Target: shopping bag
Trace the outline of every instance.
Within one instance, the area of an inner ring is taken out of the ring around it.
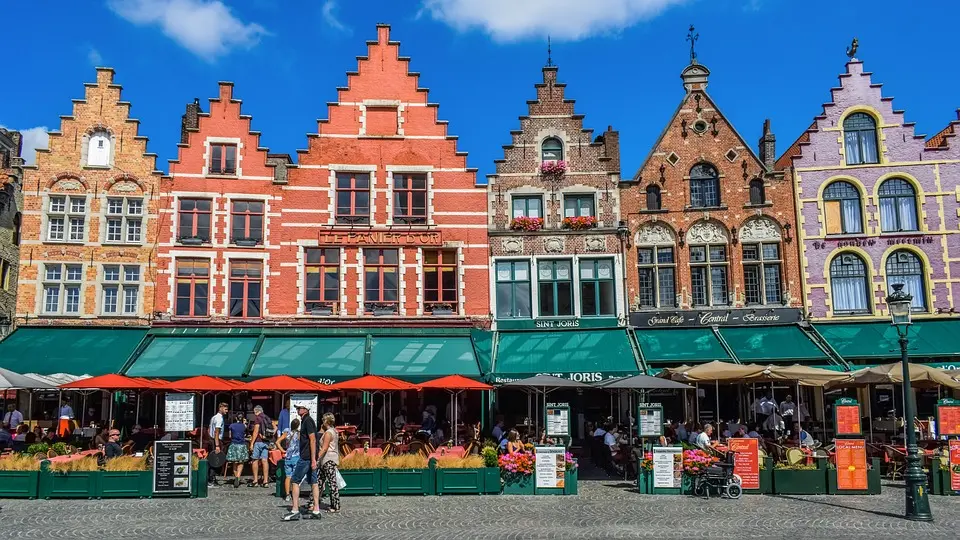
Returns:
[[[338,469],[336,473],[336,479],[338,487],[338,489],[344,489],[347,485],[347,484]]]

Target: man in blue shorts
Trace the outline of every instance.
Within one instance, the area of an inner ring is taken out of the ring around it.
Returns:
[[[299,503],[300,487],[302,482],[306,481],[310,484],[313,498],[313,507],[309,516],[315,518],[319,518],[321,514],[319,508],[320,496],[318,482],[318,468],[317,451],[318,447],[317,432],[317,427],[314,419],[309,416],[309,412],[305,405],[301,404],[296,407],[300,419],[300,458],[295,467],[291,479],[291,487],[292,503],[290,512],[283,517],[284,522],[302,518]]]

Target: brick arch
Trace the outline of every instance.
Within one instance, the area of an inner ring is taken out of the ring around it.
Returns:
[[[106,132],[112,139],[115,134],[111,128],[102,123],[98,123],[88,127],[83,133],[88,137],[91,136],[95,133],[101,131]]]
[[[80,183],[85,191],[89,191],[90,187],[87,181],[82,177],[72,173],[66,172],[61,172],[49,179],[46,185],[46,189],[49,190],[53,189],[55,185],[63,181],[69,181],[71,180]]]
[[[131,182],[137,185],[143,193],[147,193],[147,187],[143,182],[136,177],[127,173],[122,173],[108,180],[104,186],[105,190],[109,192],[115,185],[121,182]]]

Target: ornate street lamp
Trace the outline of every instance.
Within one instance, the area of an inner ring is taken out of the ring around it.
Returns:
[[[904,475],[906,486],[906,519],[921,521],[932,521],[933,517],[930,510],[927,491],[927,479],[922,470],[914,428],[916,404],[912,389],[907,348],[908,344],[908,331],[911,321],[912,296],[902,290],[904,284],[892,284],[894,291],[885,299],[891,316],[892,324],[897,330],[901,355],[904,401],[904,417],[907,453],[907,467]]]

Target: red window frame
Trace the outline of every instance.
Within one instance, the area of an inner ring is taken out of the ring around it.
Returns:
[[[236,175],[237,169],[237,144],[214,143],[210,145],[210,160],[209,173],[220,175]]]
[[[209,317],[211,292],[210,263],[208,259],[178,259],[176,265],[176,274],[174,315],[184,317]],[[197,299],[196,288],[197,284],[207,284],[206,303],[204,307],[204,313],[197,313],[195,308]],[[189,309],[184,313],[178,309],[180,300],[185,298],[189,300]],[[180,286],[184,283],[189,283],[189,295],[185,297],[180,295]]]
[[[370,173],[336,173],[335,207],[336,222],[342,224],[370,224]],[[339,196],[344,193],[349,194],[349,205],[341,206]],[[367,202],[364,207],[357,204],[358,195],[365,195]],[[361,181],[366,185],[358,186]]]
[[[330,304],[333,313],[337,311],[336,307],[339,301],[340,289],[340,248],[307,248],[305,255],[305,271],[304,280],[305,302],[305,311],[310,312],[313,308],[312,304]],[[309,277],[312,273],[319,275],[318,287],[309,287]],[[335,288],[329,286],[328,278],[331,274],[336,276]],[[328,299],[326,293],[334,291],[334,299]]]
[[[251,240],[255,240],[259,244],[263,242],[264,235],[265,215],[265,205],[263,201],[251,200],[239,200],[235,201],[231,201],[231,243],[235,244],[238,239]],[[251,232],[251,217],[261,217],[261,224],[258,235],[253,236]],[[242,219],[243,225],[243,236],[236,237],[237,225]],[[236,209],[238,203],[247,204],[247,210],[239,211]],[[250,211],[250,205],[259,205],[260,211]]]
[[[364,264],[363,270],[364,274],[363,282],[364,290],[365,311],[372,312],[379,305],[393,306],[395,310],[399,307],[400,293],[400,284],[399,249],[383,249],[373,248],[363,250]],[[396,300],[384,300],[387,290],[385,286],[385,275],[389,274],[391,269],[396,277]],[[367,277],[372,272],[376,272],[377,282],[378,299],[371,300],[368,294]],[[391,258],[397,262],[386,262],[388,252],[393,254]]]
[[[263,308],[263,262],[258,260],[231,260],[229,270],[228,303],[228,315],[232,318],[262,318]],[[235,284],[242,284],[242,293],[237,297],[233,290]],[[250,293],[251,285],[257,285],[258,295],[254,298]],[[257,303],[257,313],[251,314],[250,309],[252,300]],[[234,313],[234,301],[241,301],[239,313]]]
[[[427,218],[427,174],[418,174],[393,173],[393,205],[394,222],[409,224],[426,224]],[[416,207],[414,199],[417,194],[422,194],[423,200],[423,207]],[[421,183],[422,188],[416,186]]]
[[[456,250],[431,250],[423,249],[423,263],[424,281],[423,285],[424,297],[424,305],[429,312],[431,307],[441,304],[449,304],[454,311],[458,310],[459,298],[458,254]],[[452,289],[443,287],[444,277],[452,274],[454,286]],[[428,275],[436,273],[436,284],[427,285]]]
[[[178,209],[178,238],[200,238],[205,242],[210,242],[212,237],[212,200],[208,199],[191,199],[180,199]],[[207,235],[205,238],[199,236],[199,230],[198,223],[201,215],[209,215],[207,231]],[[189,230],[185,233],[182,218],[185,214],[191,216]],[[207,202],[210,208],[204,211],[198,208],[200,202]],[[190,202],[194,203],[194,209],[184,209],[184,204]]]

